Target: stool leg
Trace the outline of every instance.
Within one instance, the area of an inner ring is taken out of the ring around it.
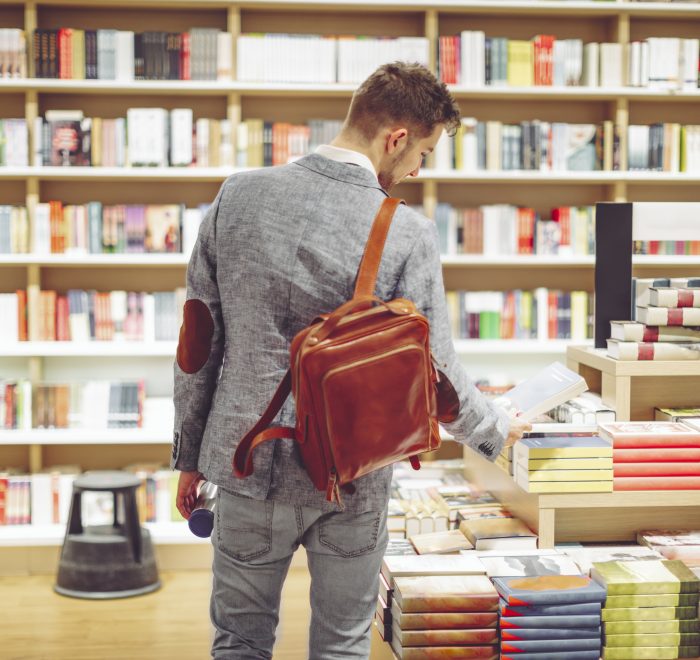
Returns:
[[[117,493],[113,491],[113,525],[115,528],[119,526],[118,517],[118,500]]]
[[[135,495],[135,491],[131,490],[124,493],[124,513],[125,517],[124,524],[126,532],[130,540],[134,558],[137,563],[141,563],[141,532]]]
[[[81,515],[81,491],[74,491],[72,497],[71,505],[69,514],[68,525],[68,533],[73,534],[81,534],[83,531]]]

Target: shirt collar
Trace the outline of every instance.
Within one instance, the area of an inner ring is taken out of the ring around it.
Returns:
[[[370,159],[365,155],[356,151],[329,145],[319,145],[314,152],[319,155],[334,161],[341,162],[363,167],[372,173],[376,179],[377,173]]]

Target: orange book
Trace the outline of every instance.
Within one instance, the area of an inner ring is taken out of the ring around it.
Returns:
[[[44,290],[40,292],[40,341],[56,341],[56,292],[51,290]]]
[[[651,422],[621,422],[607,423],[600,425],[600,436],[611,439],[614,449],[627,448],[651,448],[696,447],[700,448],[700,431],[693,428],[683,423],[675,422],[649,421]]]
[[[63,295],[59,295],[56,299],[56,341],[70,341],[69,314],[69,306],[67,296]]]
[[[393,600],[403,612],[487,612],[496,611],[498,604],[498,595],[490,579],[484,575],[472,576],[451,575],[449,576],[434,576],[400,577],[394,578]]]
[[[19,341],[28,341],[28,322],[27,299],[27,294],[25,290],[17,290],[16,293],[18,301],[18,335]]]

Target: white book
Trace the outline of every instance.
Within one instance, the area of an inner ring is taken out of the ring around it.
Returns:
[[[650,71],[650,50],[648,42],[644,41],[641,45],[640,70],[640,87],[649,87]]]
[[[49,525],[53,523],[52,499],[52,476],[48,473],[35,473],[32,475],[31,490],[31,524],[36,525]]]
[[[19,333],[18,298],[16,293],[0,293],[0,312],[2,315],[3,322],[0,326],[0,340],[7,343],[14,343],[19,341]]]
[[[580,569],[573,559],[563,554],[541,553],[526,553],[520,554],[513,552],[503,556],[489,556],[479,553],[480,558],[486,569],[489,578],[504,577],[531,577],[545,575],[580,575]]]
[[[670,326],[700,326],[700,308],[680,308],[676,309],[660,307],[637,307],[637,320],[647,325]]]
[[[599,56],[600,51],[599,44],[595,43],[589,43],[584,46],[583,64],[582,85],[586,87],[599,87]]]
[[[681,343],[650,342],[646,343],[636,342],[625,342],[608,338],[607,343],[607,354],[614,359],[627,361],[650,360],[695,360],[700,359],[700,346],[696,343],[685,344]]]
[[[82,390],[82,409],[81,420],[83,428],[92,429],[106,429],[109,412],[110,381],[98,381],[92,380],[85,383]]]
[[[566,55],[567,49],[566,40],[556,39],[553,46],[553,86],[566,86],[567,82],[566,75]]]
[[[193,157],[192,150],[193,110],[190,108],[177,108],[170,111],[170,162],[171,166],[188,166],[192,164]]]
[[[116,76],[116,66],[117,30],[109,29],[101,29],[97,31],[97,57],[98,79],[114,80]]]
[[[19,385],[23,402],[22,413],[18,421],[18,428],[25,430],[30,430],[32,427],[32,385],[30,381],[24,380]]]
[[[134,32],[130,31],[121,30],[116,32],[116,55],[115,62],[116,66],[115,75],[116,79],[120,81],[130,81],[134,80]]]
[[[678,307],[700,307],[700,288],[666,287],[651,287],[649,290],[649,302],[650,306],[675,308]]]
[[[582,573],[589,575],[593,562],[658,560],[662,558],[660,553],[648,547],[639,545],[620,545],[616,546],[588,546],[582,547],[562,546],[560,550],[575,561]]]
[[[443,575],[486,575],[486,569],[477,555],[466,555],[462,554],[454,555],[394,555],[384,556],[381,572],[387,578],[393,579],[399,577],[412,577],[426,575],[438,576]]]
[[[641,86],[641,60],[642,42],[637,41],[628,44],[628,65],[627,84],[633,87],[637,87]]]
[[[143,341],[146,343],[154,342],[156,335],[155,300],[153,294],[145,294],[143,298]]]
[[[189,259],[198,236],[199,228],[203,219],[203,214],[201,210],[197,208],[185,209],[183,216],[183,254]]]
[[[624,84],[623,67],[623,49],[622,44],[616,43],[600,43],[600,86],[608,88],[613,87],[622,87]]]
[[[698,86],[698,62],[700,58],[700,40],[696,39],[682,39],[682,63],[681,61],[682,72],[681,85],[683,90],[697,90]]]
[[[521,413],[521,417],[527,421],[577,396],[588,389],[586,382],[580,375],[567,368],[559,362],[555,362],[514,387],[501,397],[497,398],[494,402],[505,409]]]
[[[231,80],[232,71],[233,43],[233,35],[229,32],[221,32],[216,33],[217,47],[217,63],[216,80]]]
[[[67,524],[72,497],[73,483],[74,480],[77,475],[72,473],[61,473],[58,478],[59,506],[59,518],[58,522],[63,525]]]

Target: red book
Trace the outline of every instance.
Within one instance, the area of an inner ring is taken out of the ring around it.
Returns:
[[[62,28],[58,30],[58,57],[59,61],[58,74],[59,72],[58,78],[63,79],[71,79],[72,70],[70,58],[71,55],[70,50],[70,43],[72,35],[72,30],[68,28]]]
[[[649,447],[645,448],[635,448],[613,449],[613,460],[614,466],[624,463],[663,462],[663,461],[676,463],[681,462],[700,462],[700,448],[680,448],[676,447],[668,448],[656,448]]]
[[[56,300],[56,341],[70,341],[69,312],[69,306],[67,296],[63,295],[59,295]]]
[[[614,477],[639,477],[650,476],[654,477],[675,476],[700,476],[700,463],[687,461],[677,463],[673,462],[619,463],[613,466]]]
[[[643,491],[666,490],[700,490],[700,476],[689,476],[651,477],[646,476],[644,477],[617,477],[613,479],[613,491]]]
[[[19,341],[28,341],[28,328],[27,305],[27,295],[26,290],[17,290],[16,293],[18,301],[18,337]]]
[[[700,432],[682,423],[653,421],[655,422],[619,422],[600,424],[600,436],[611,439],[614,449],[625,448],[632,448],[655,447],[659,448],[682,447],[700,447]]]
[[[5,396],[4,400],[5,412],[5,429],[13,429],[15,425],[15,420],[14,416],[15,410],[15,399],[14,394],[15,386],[12,382],[5,385]]]
[[[4,525],[7,524],[6,511],[7,492],[8,486],[8,478],[6,477],[0,476],[0,525]]]
[[[180,64],[181,76],[182,80],[191,80],[191,62],[190,39],[190,34],[186,32],[181,34],[181,47],[180,56],[181,60]]]
[[[558,338],[558,294],[555,290],[548,293],[548,339],[554,339]]]

